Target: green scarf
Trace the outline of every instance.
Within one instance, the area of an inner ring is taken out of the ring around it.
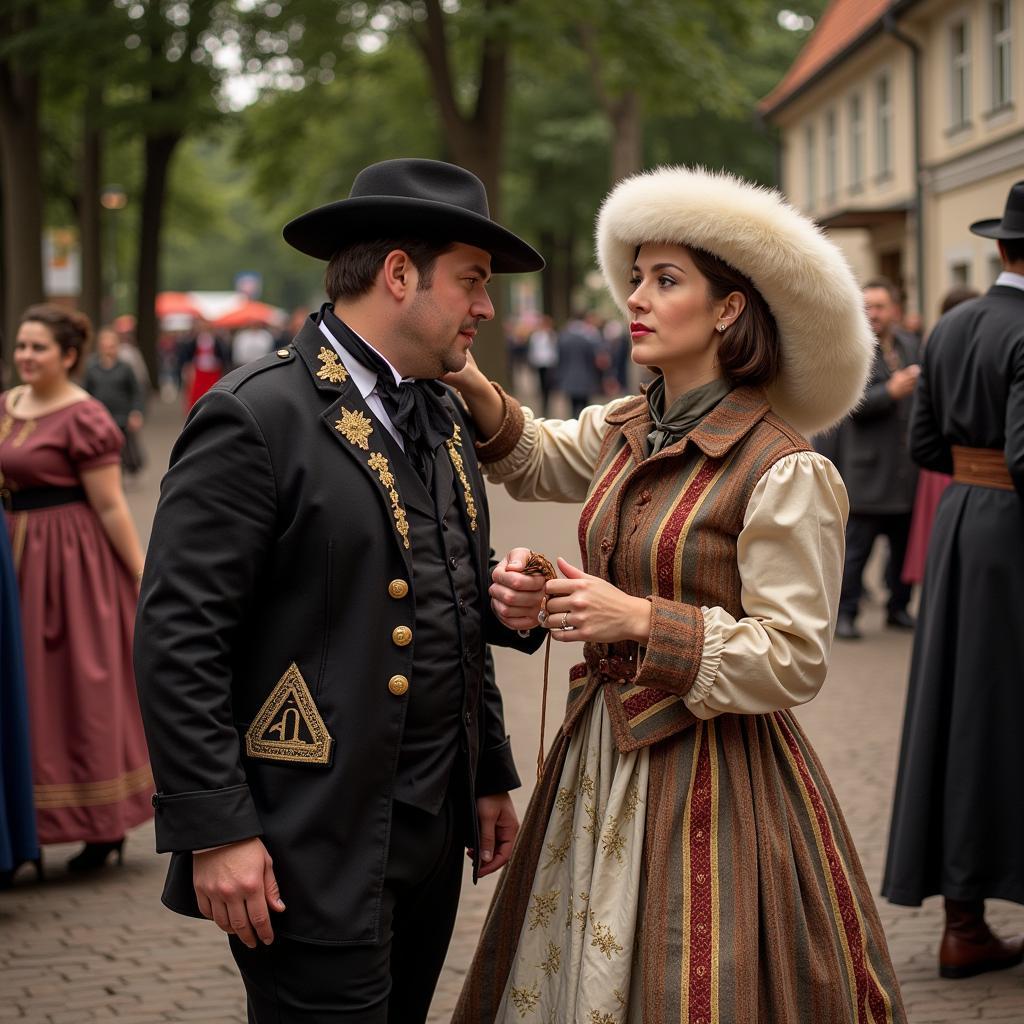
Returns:
[[[715,380],[686,392],[675,400],[671,408],[663,415],[664,397],[664,378],[659,376],[649,388],[646,395],[650,414],[654,428],[647,436],[651,456],[655,455],[668,445],[680,440],[696,426],[732,389],[732,385],[724,379]]]

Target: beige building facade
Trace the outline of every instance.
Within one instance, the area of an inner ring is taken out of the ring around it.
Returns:
[[[1000,269],[995,244],[968,232],[971,221],[1001,215],[1011,184],[1024,178],[1024,0],[833,0],[785,78],[761,104],[762,114],[780,130],[780,179],[789,200],[817,220],[842,247],[861,280],[881,273],[898,283],[906,296],[905,311],[921,313],[926,325],[934,323],[942,297],[954,286],[965,285],[984,291]]]

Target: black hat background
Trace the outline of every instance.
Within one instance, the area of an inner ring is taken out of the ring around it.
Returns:
[[[292,220],[283,228],[284,239],[297,250],[321,260],[329,260],[338,249],[352,242],[377,238],[432,238],[472,245],[491,253],[493,272],[523,272],[543,269],[544,259],[522,239],[490,219],[485,187],[478,177],[461,167],[434,160],[407,158],[380,162],[363,169],[353,182],[349,198],[318,207]]]
[[[970,232],[980,236],[1000,240],[1015,240],[1024,239],[1024,179],[1014,184],[1009,192],[1003,217],[980,220],[970,225]]]

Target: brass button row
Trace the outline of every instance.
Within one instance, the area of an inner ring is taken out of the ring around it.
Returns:
[[[402,579],[393,579],[388,586],[388,592],[391,597],[395,599],[400,599],[405,597],[409,591],[408,583]]]
[[[409,681],[407,677],[400,674],[396,674],[390,678],[388,685],[389,691],[396,696],[402,696],[409,690]]]
[[[402,625],[394,628],[392,632],[392,640],[395,645],[401,647],[407,646],[411,642],[413,637],[412,631],[409,626]]]
[[[409,690],[409,680],[405,675],[397,674],[389,678],[388,689],[394,696],[404,696]],[[413,636],[411,628],[403,624],[394,628],[392,632],[392,641],[396,646],[404,647],[411,643]],[[409,585],[404,579],[395,578],[388,585],[388,595],[397,600],[406,597],[409,592]]]

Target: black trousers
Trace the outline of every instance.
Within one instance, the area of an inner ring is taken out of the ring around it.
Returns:
[[[889,544],[889,556],[885,574],[886,585],[889,591],[888,612],[905,611],[910,599],[912,588],[900,579],[907,549],[911,519],[911,512],[884,514],[850,513],[846,533],[846,552],[839,613],[850,618],[856,617],[863,591],[863,572],[877,537],[882,534],[887,537]]]
[[[451,792],[437,816],[397,802],[394,806],[391,840],[381,912],[381,937],[376,945],[354,947],[317,945],[276,936],[272,944],[251,950],[232,935],[229,943],[247,991],[249,1024],[424,1024],[453,930],[460,891],[465,851],[454,798]]]

